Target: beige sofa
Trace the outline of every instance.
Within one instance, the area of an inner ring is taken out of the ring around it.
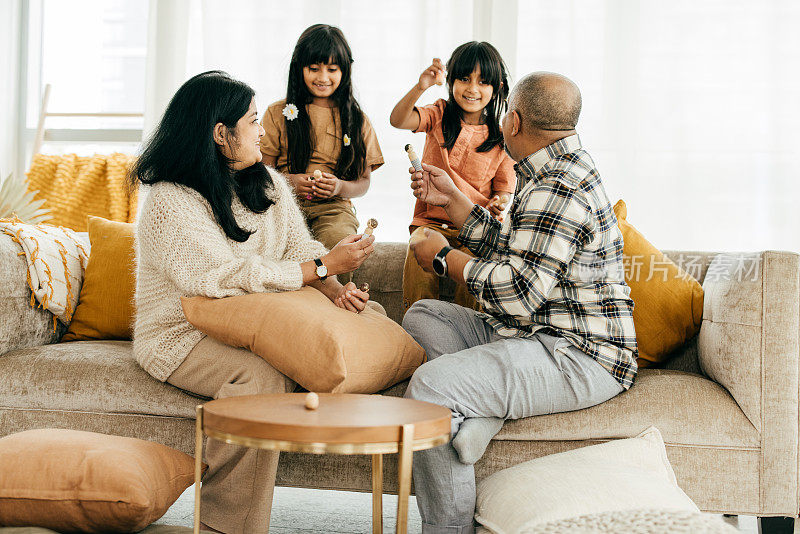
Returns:
[[[533,458],[605,440],[633,436],[652,424],[660,429],[681,487],[703,510],[733,514],[797,517],[798,513],[798,437],[799,307],[800,257],[795,253],[768,251],[744,254],[667,252],[674,261],[682,262],[703,284],[705,291],[704,319],[700,334],[678,353],[667,369],[641,371],[634,387],[603,405],[575,412],[535,417],[507,423],[475,468],[479,479],[496,471]],[[63,427],[131,436],[156,441],[193,454],[194,406],[202,401],[147,375],[133,360],[130,341],[110,341],[57,343],[61,331],[53,333],[51,314],[30,307],[30,291],[26,285],[25,262],[9,237],[0,234],[0,436],[32,428]],[[367,457],[283,454],[277,481],[282,485],[369,491],[371,465]],[[401,276],[405,247],[402,243],[379,243],[373,256],[355,275],[355,282],[370,281],[373,298],[383,304],[394,321],[402,318]],[[386,489],[394,487],[394,464],[386,462]],[[401,396],[405,382],[384,393]],[[777,522],[785,527],[791,520]]]

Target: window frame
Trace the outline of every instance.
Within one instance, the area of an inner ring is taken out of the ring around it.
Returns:
[[[45,95],[45,87],[42,83],[44,7],[44,0],[20,0],[18,48],[18,79],[17,83],[18,99],[16,168],[19,174],[27,172],[34,156],[33,152],[38,129],[29,126],[29,119],[34,115],[38,126],[43,128],[42,142],[107,143],[140,143],[143,138],[143,128],[46,128],[46,120],[47,116],[60,117],[68,116],[91,117],[117,116],[130,114],[106,113],[46,113],[42,118],[41,113],[42,101]],[[35,84],[37,101],[36,107],[32,109],[29,88]],[[36,56],[35,64],[37,72],[31,73],[31,55]],[[144,113],[131,115],[144,117]],[[36,30],[31,29],[35,24]]]

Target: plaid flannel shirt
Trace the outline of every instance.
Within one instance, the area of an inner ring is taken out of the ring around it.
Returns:
[[[578,135],[573,135],[556,142],[520,161],[515,167],[517,174],[517,189],[511,208],[502,224],[493,218],[485,208],[475,205],[459,233],[459,240],[477,256],[465,265],[464,277],[471,293],[478,298],[487,313],[483,316],[498,334],[509,337],[528,337],[542,329],[552,330],[600,363],[627,389],[633,384],[637,371],[637,345],[633,320],[633,302],[624,279],[622,235],[617,226],[617,221],[591,157],[583,150]]]

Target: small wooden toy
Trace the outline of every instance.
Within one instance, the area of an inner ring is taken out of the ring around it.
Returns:
[[[367,225],[363,234],[365,238],[367,236],[372,235],[372,234],[374,230],[378,226],[378,222],[375,218],[371,218],[367,221]]]
[[[415,171],[421,172],[423,170],[421,164],[420,160],[411,144],[405,145],[405,149],[408,155],[410,161]]]
[[[305,408],[309,410],[316,410],[319,405],[319,398],[318,394],[313,392],[308,392],[305,398]]]

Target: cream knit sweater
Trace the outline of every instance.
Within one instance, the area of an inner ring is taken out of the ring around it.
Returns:
[[[256,214],[244,207],[234,195],[232,207],[237,223],[244,229],[255,232],[243,244],[229,239],[214,219],[210,206],[200,194],[187,187],[163,182],[153,185],[144,203],[137,229],[137,250],[136,313],[133,347],[136,359],[147,372],[159,380],[165,381],[204,336],[185,319],[180,302],[180,296],[225,297],[257,292],[273,292],[299,289],[302,285],[301,263],[324,255],[327,251],[323,245],[311,238],[303,217],[283,176],[270,168],[275,187],[267,194],[276,202],[262,214]]]

